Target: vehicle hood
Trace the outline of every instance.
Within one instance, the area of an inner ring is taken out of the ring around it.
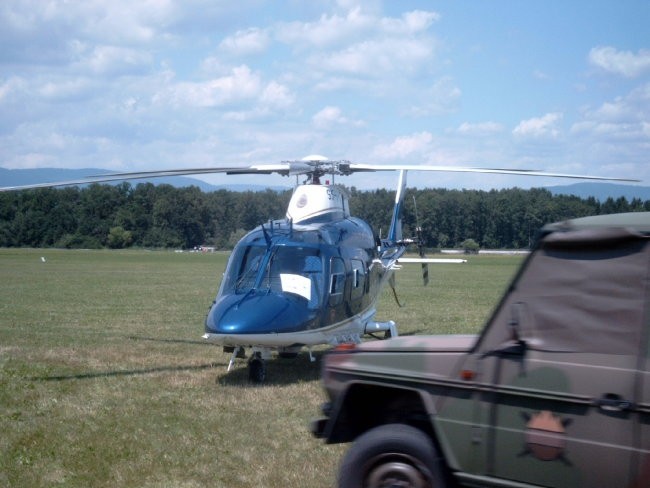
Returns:
[[[477,340],[478,335],[441,335],[439,336],[409,336],[380,341],[371,341],[360,344],[349,352],[334,352],[326,357],[326,371],[359,379],[382,378],[396,380],[406,379],[410,381],[448,381]]]
[[[466,352],[474,345],[479,335],[427,335],[425,336],[406,336],[398,337],[383,341],[372,341],[366,342],[358,346],[358,350],[371,352],[375,351],[406,352]]]

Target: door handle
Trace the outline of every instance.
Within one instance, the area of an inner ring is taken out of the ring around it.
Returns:
[[[606,393],[598,399],[596,403],[600,409],[606,412],[619,412],[631,409],[633,403],[617,394],[611,393]]]

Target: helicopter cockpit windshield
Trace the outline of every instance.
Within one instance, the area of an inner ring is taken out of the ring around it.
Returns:
[[[254,289],[265,290],[277,293],[288,293],[302,297],[307,300],[309,308],[317,308],[322,300],[323,282],[323,267],[319,249],[315,248],[291,246],[277,246],[270,249],[262,245],[251,245],[237,249],[231,260],[231,263],[224,279],[223,292],[246,293]]]
[[[224,280],[224,290],[233,291],[237,293],[242,292],[246,292],[255,287],[259,270],[262,264],[264,256],[267,250],[266,246],[260,246],[252,245],[236,249]]]

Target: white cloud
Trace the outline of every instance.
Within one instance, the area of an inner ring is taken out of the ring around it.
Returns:
[[[95,47],[88,53],[87,57],[80,62],[79,66],[87,69],[95,75],[119,75],[143,73],[152,63],[152,57],[150,53],[142,50],[113,46],[100,45]]]
[[[231,55],[241,56],[260,53],[265,51],[268,47],[270,43],[270,39],[267,30],[256,28],[249,28],[249,29],[237,31],[234,35],[225,38],[219,45],[219,49]]]
[[[199,82],[182,81],[176,82],[172,80],[162,86],[153,97],[153,105],[164,110],[169,107],[175,109],[174,118],[188,114],[194,113],[194,117],[206,117],[209,112],[204,115],[192,111],[206,109],[217,110],[220,119],[227,121],[245,122],[285,112],[295,104],[295,95],[287,86],[274,80],[264,81],[261,74],[252,71],[246,64],[232,69],[226,75]],[[208,128],[209,124],[203,124],[202,128]]]
[[[577,135],[597,137],[604,141],[627,140],[635,140],[640,144],[650,145],[647,128],[650,123],[650,82],[633,90],[625,96],[617,97],[612,101],[603,102],[597,109],[588,109],[584,111],[582,119],[571,126],[571,132]]]
[[[436,46],[434,39],[428,32],[430,25],[440,17],[435,12],[415,11],[403,13],[400,17],[384,17],[366,12],[357,6],[343,15],[322,15],[317,22],[295,22],[278,25],[275,30],[275,37],[278,41],[290,45],[295,52],[308,52],[308,63],[312,71],[333,73],[374,78],[382,77],[391,74],[404,72],[411,73],[429,65]]]
[[[312,121],[316,127],[322,128],[326,128],[334,124],[340,123],[344,123],[345,119],[342,117],[342,113],[340,107],[329,106],[324,108],[317,113],[312,117]]]
[[[591,64],[605,71],[629,78],[635,78],[650,70],[650,50],[646,49],[640,49],[636,54],[629,51],[620,51],[613,47],[607,46],[602,47],[597,47],[590,50],[588,58]]]
[[[164,0],[151,0],[140,2],[131,2],[127,0],[119,0],[110,2],[85,2],[85,8],[78,9],[80,16],[76,21],[84,21],[79,27],[89,39],[108,39],[118,43],[130,42],[141,43],[149,43],[164,31],[164,27],[172,21],[174,15],[178,12],[172,1]],[[73,11],[72,9],[62,6],[64,10]]]
[[[650,146],[650,82],[632,90],[627,94],[602,103],[594,108],[589,107],[583,110],[581,119],[571,126],[571,139],[572,149],[577,155],[575,160],[584,161],[592,167],[600,167],[600,173],[618,177],[632,177],[642,179],[646,185],[650,182],[650,168],[647,157]]]
[[[149,47],[166,48],[205,34],[212,35],[218,30],[229,29],[236,21],[246,17],[251,7],[258,7],[258,0],[239,0],[235,2],[216,2],[212,0],[143,0],[135,2],[131,0],[88,0],[73,2],[66,0],[3,0],[0,4],[0,44],[3,48],[0,52],[0,59],[29,59],[34,63],[50,65],[74,61],[69,50],[71,40],[92,44],[131,47]]]
[[[538,80],[545,81],[551,80],[551,76],[547,73],[538,69],[535,69],[532,74],[534,78]]]
[[[374,158],[381,159],[403,159],[414,154],[422,154],[430,150],[433,140],[433,135],[426,131],[410,135],[398,137],[393,140],[390,144],[380,144],[372,152]]]
[[[63,100],[79,100],[94,96],[97,86],[87,78],[83,77],[59,77],[38,84],[31,93],[36,94],[41,98],[52,101]]]
[[[361,39],[372,37],[382,38],[388,36],[411,36],[422,33],[428,30],[432,24],[440,18],[438,13],[418,10],[403,13],[400,17],[381,17],[371,13],[367,13],[359,6],[349,9],[345,16],[336,14],[330,15],[322,14],[318,21],[312,22],[294,22],[279,24],[276,30],[276,36],[279,41],[301,48],[305,43],[320,48],[337,46],[337,44],[355,42]]]
[[[641,124],[642,133],[645,139],[650,140],[650,122],[643,121]]]
[[[458,108],[458,104],[462,93],[451,77],[444,77],[437,80],[419,96],[417,105],[412,106],[408,112],[409,114],[417,117],[435,115],[445,114],[453,112]]]
[[[554,139],[558,137],[560,133],[558,126],[563,117],[562,113],[557,112],[553,113],[549,113],[541,117],[521,121],[512,132],[515,136],[524,138],[545,139],[549,138]]]
[[[253,99],[261,93],[262,83],[259,74],[253,73],[248,66],[243,65],[232,69],[229,75],[202,82],[179,82],[163,89],[161,93],[155,94],[154,101],[158,103],[167,103],[178,108],[186,106],[207,108],[208,107],[219,107],[249,99]]]
[[[26,84],[26,81],[20,77],[13,76],[8,79],[0,83],[0,103],[9,99],[12,94],[17,92],[23,90]]]
[[[319,53],[310,58],[310,65],[317,69],[334,72],[365,76],[373,78],[384,77],[388,74],[412,72],[424,65],[433,56],[433,47],[430,43],[412,39],[397,39],[373,40],[350,45],[344,49],[324,54]]]
[[[278,160],[316,152],[340,159],[423,161],[434,164],[485,164],[522,165],[531,157],[531,168],[577,160],[639,161],[642,168],[650,148],[650,83],[625,93],[615,83],[592,83],[580,75],[580,63],[559,47],[567,40],[549,37],[551,58],[544,52],[518,81],[522,92],[536,92],[534,106],[561,107],[538,112],[539,117],[529,118],[531,104],[515,104],[520,92],[503,95],[504,120],[515,120],[510,127],[489,115],[493,105],[459,103],[466,92],[477,98],[488,95],[491,85],[467,70],[473,42],[463,38],[460,18],[380,0],[332,0],[297,4],[293,1],[274,4],[257,0],[218,3],[213,0],[129,0],[72,2],[64,0],[4,0],[0,2],[0,157],[3,165],[85,166],[90,161],[98,165],[152,165],[147,169],[219,161]],[[637,43],[623,49],[599,46],[589,52],[590,69],[633,79],[648,75],[650,51]],[[515,75],[507,66],[488,62],[493,50],[501,49],[496,39],[483,40],[482,55],[486,80]],[[584,79],[584,91],[575,100],[559,99],[561,82]],[[643,31],[632,25],[624,36],[600,36],[602,45],[617,45],[618,39],[643,39]],[[567,67],[567,72],[531,71],[536,67]],[[560,137],[569,120],[572,124],[570,137]]]
[[[312,116],[312,121],[315,127],[321,129],[328,129],[338,125],[344,125],[361,126],[363,122],[351,120],[343,115],[342,110],[336,106],[327,106]]]
[[[287,108],[293,105],[295,98],[287,87],[272,80],[263,90],[261,95],[260,100],[265,106],[280,108]]]
[[[278,25],[276,32],[277,39],[296,48],[301,49],[306,44],[318,47],[332,46],[350,39],[363,37],[376,22],[375,18],[363,14],[360,8],[356,7],[349,11],[346,16],[332,15],[322,15],[317,22],[291,22]]]
[[[502,132],[504,129],[503,125],[496,122],[488,121],[487,122],[473,123],[465,122],[460,125],[457,130],[458,133],[467,135],[476,136],[490,135]]]
[[[402,14],[401,18],[382,18],[380,24],[382,32],[387,34],[408,35],[412,35],[417,33],[426,31],[432,24],[440,19],[440,15],[435,12],[415,10],[416,11],[406,12]]]
[[[330,92],[350,90],[350,91],[359,90],[365,90],[368,94],[370,87],[368,80],[362,79],[355,79],[337,74],[329,73],[318,78],[318,80],[314,83],[313,87],[316,92]]]
[[[121,44],[132,42],[149,42],[163,31],[176,17],[179,11],[171,0],[151,0],[136,2],[125,0],[116,0],[109,2],[98,0],[91,0],[75,3],[71,3],[64,0],[53,0],[45,3],[39,0],[7,0],[2,2],[3,6],[0,13],[5,33],[25,39],[36,39],[39,33],[46,34],[52,44],[57,45],[66,39],[99,39],[116,41]]]

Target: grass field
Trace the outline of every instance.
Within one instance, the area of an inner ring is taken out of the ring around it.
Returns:
[[[319,380],[319,363],[311,364],[305,354],[293,360],[270,360],[267,383],[259,387],[248,384],[246,364],[242,360],[232,372],[225,373],[229,357],[218,348],[201,342],[204,315],[216,292],[228,255],[135,251],[0,250],[0,487],[65,487],[333,487],[339,458],[348,446],[328,446],[310,436],[307,425],[325,399]],[[384,291],[377,318],[396,320],[401,334],[465,333],[479,330],[522,258],[476,256],[464,265],[431,265],[431,283],[426,289],[421,286],[418,266],[402,269],[397,277],[399,295],[405,307],[397,308],[389,290]]]

